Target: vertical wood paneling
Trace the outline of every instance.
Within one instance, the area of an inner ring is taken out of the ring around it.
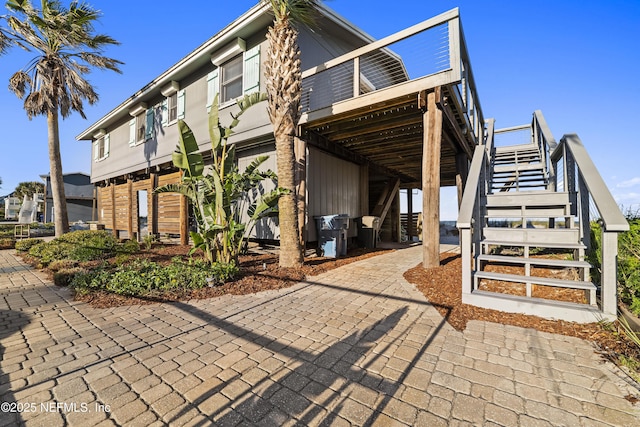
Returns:
[[[180,234],[180,199],[182,196],[170,193],[157,194],[157,229],[158,233],[176,234]],[[181,178],[181,172],[176,172],[174,173],[158,176],[158,186],[161,186],[172,183],[178,183]]]
[[[360,216],[360,166],[330,155],[310,146],[308,163],[309,213],[308,241],[317,241],[317,236],[314,216],[337,214],[346,214],[353,218]]]

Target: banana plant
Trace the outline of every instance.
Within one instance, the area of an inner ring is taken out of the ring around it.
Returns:
[[[278,199],[288,191],[278,187],[252,201],[247,195],[262,184],[266,180],[277,182],[277,175],[269,170],[265,172],[259,170],[260,166],[267,160],[269,156],[258,156],[242,173],[238,170],[234,145],[228,144],[228,139],[233,133],[242,114],[252,106],[267,99],[266,94],[254,93],[236,101],[240,112],[231,115],[232,122],[226,127],[220,124],[217,95],[210,110],[208,123],[212,154],[211,170],[207,174],[202,153],[190,127],[182,120],[178,121],[179,137],[178,144],[172,158],[173,164],[182,171],[181,183],[165,185],[156,189],[156,193],[177,193],[187,197],[193,208],[197,230],[190,233],[193,246],[190,253],[201,249],[209,262],[237,262],[244,245],[257,221],[268,216],[277,215]]]

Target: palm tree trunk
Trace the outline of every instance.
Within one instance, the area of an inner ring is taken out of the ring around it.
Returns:
[[[282,267],[299,267],[303,262],[302,251],[298,229],[298,212],[294,167],[295,162],[294,147],[294,137],[290,135],[276,135],[276,148],[278,175],[278,185],[283,188],[290,190],[288,194],[282,195],[278,202],[279,210],[280,248],[279,265]]]
[[[69,231],[69,224],[64,186],[60,148],[58,122],[58,112],[57,107],[49,110],[47,114],[48,140],[48,146],[50,165],[50,173],[51,191],[54,208],[54,218],[55,236],[57,237]]]
[[[297,43],[297,31],[291,25],[286,15],[282,20],[276,21],[267,34],[270,46],[265,66],[266,83],[269,100],[269,115],[274,128],[274,132],[277,162],[278,186],[290,191],[279,199],[280,256],[278,264],[282,267],[300,267],[304,260],[299,234],[298,208],[296,195],[294,138],[300,115],[301,77],[300,54]]]

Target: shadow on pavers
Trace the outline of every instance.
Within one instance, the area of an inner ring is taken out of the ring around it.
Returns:
[[[340,415],[344,399],[343,393],[352,383],[358,383],[376,393],[382,393],[384,397],[371,409],[371,413],[361,425],[372,426],[394,396],[403,382],[447,321],[448,315],[433,329],[398,380],[392,381],[367,370],[384,355],[380,354],[366,356],[380,340],[397,326],[408,310],[407,305],[363,330],[358,330],[319,353],[294,349],[271,338],[258,334],[185,303],[177,302],[172,305],[232,334],[278,354],[295,359],[295,369],[275,380],[267,375],[231,401],[217,407],[214,412],[203,414],[221,425],[238,423],[246,419],[253,423],[259,422],[276,425],[286,422],[289,417],[296,418],[301,425],[309,425],[317,421],[318,416],[323,419],[323,424],[329,423]],[[169,424],[176,422],[191,409],[213,397],[239,377],[235,376],[216,387],[206,391],[170,420]],[[366,357],[366,361],[361,367],[355,364]],[[408,333],[410,325],[398,337]],[[397,338],[385,346],[392,346]]]
[[[0,371],[0,405],[2,405],[0,412],[3,421],[13,423],[10,425],[22,425],[23,421],[18,406],[21,402],[16,401],[11,388],[10,374]],[[0,312],[0,341],[12,336],[21,330],[30,323],[29,317],[21,312],[1,309]],[[4,356],[5,348],[0,344],[0,360],[5,360]]]

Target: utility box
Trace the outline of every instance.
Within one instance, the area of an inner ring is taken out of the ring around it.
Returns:
[[[315,216],[318,238],[318,242],[317,255],[326,257],[335,258],[347,255],[347,232],[349,228],[349,216],[346,214],[336,214],[332,215]]]
[[[374,216],[364,216],[359,220],[358,235],[358,243],[365,248],[372,249],[377,247],[377,244],[380,227],[380,217]]]

